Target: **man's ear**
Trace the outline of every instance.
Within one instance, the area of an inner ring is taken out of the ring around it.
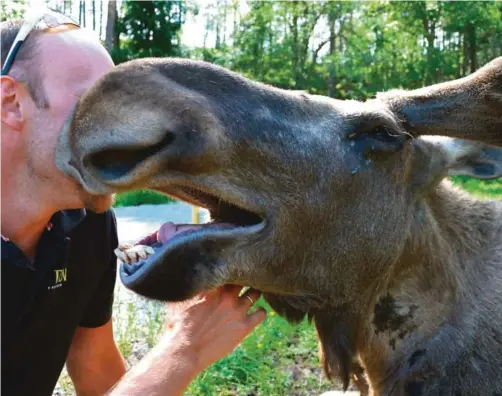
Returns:
[[[498,178],[502,176],[502,147],[497,147],[477,142],[440,136],[428,136],[416,139],[427,146],[422,151],[422,160],[424,155],[428,158],[430,177],[460,176],[467,176],[486,180]],[[418,162],[416,166],[421,166]]]
[[[23,116],[19,99],[20,95],[19,94],[20,85],[12,78],[8,76],[1,76],[1,112],[2,122],[17,130],[21,129],[23,121]]]

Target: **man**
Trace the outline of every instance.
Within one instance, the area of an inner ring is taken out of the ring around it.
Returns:
[[[203,294],[183,304],[170,304],[167,329],[158,344],[141,362],[125,375],[125,365],[114,341],[111,317],[116,271],[116,258],[113,251],[118,245],[115,217],[110,209],[111,196],[90,196],[78,184],[61,173],[54,164],[54,152],[59,130],[68,114],[79,98],[96,80],[114,66],[110,56],[91,33],[79,28],[64,16],[46,11],[43,17],[35,16],[24,22],[4,22],[1,27],[1,54],[2,66],[1,87],[2,129],[1,150],[2,298],[2,395],[51,395],[65,362],[78,395],[169,395],[179,395],[201,370],[232,351],[267,315],[261,308],[248,316],[248,310],[260,295],[254,290],[244,298],[239,296],[240,287],[228,286]]]

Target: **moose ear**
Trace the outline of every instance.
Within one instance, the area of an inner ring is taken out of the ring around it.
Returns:
[[[497,147],[481,143],[458,139],[445,137],[430,136],[421,138],[430,142],[439,148],[444,155],[446,170],[449,176],[457,176],[457,175],[473,177],[479,179],[494,179],[502,176],[502,147]]]

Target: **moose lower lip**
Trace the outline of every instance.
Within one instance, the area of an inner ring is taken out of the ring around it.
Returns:
[[[154,253],[143,259],[130,264],[126,263],[121,263],[120,274],[122,283],[129,288],[141,288],[159,278],[175,278],[188,267],[207,266],[217,265],[225,249],[253,240],[259,232],[267,226],[265,217],[240,207],[195,187],[172,186],[168,189],[160,190],[165,194],[169,195],[173,198],[203,207],[208,209],[215,221],[203,224],[187,224],[177,225],[170,223],[164,225],[157,236],[158,242],[152,246]]]

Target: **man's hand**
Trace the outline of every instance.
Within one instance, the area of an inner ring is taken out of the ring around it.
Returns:
[[[195,377],[203,370],[216,361],[233,351],[244,338],[260,323],[266,318],[266,313],[261,307],[251,314],[247,314],[252,305],[260,297],[260,291],[248,290],[245,295],[239,297],[241,286],[226,285],[213,291],[202,293],[187,301],[168,304],[168,318],[165,332],[159,342],[139,364],[135,366],[111,392],[110,395],[163,395],[168,396],[181,395]]]
[[[167,331],[164,335],[165,342],[177,344],[183,351],[187,358],[191,358],[197,371],[201,371],[211,364],[232,352],[239,343],[260,323],[266,318],[266,312],[261,308],[248,315],[248,311],[260,296],[260,292],[252,289],[248,290],[245,295],[239,297],[242,286],[227,285],[215,290],[200,294],[190,300],[179,303],[172,303],[168,305]]]

